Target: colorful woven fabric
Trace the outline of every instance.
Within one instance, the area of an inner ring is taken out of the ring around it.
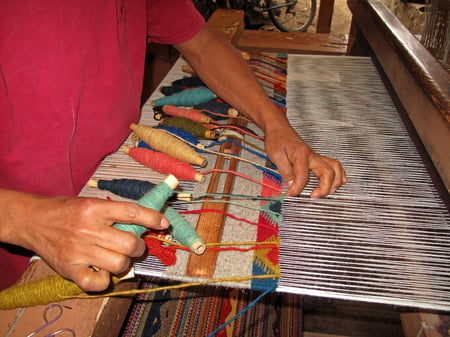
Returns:
[[[129,318],[121,333],[121,337],[153,336],[158,337],[181,336],[193,337],[200,336],[207,336],[239,312],[247,307],[260,293],[252,291],[243,291],[236,288],[216,287],[207,286],[178,290],[159,291],[155,293],[142,295],[136,300],[129,313]],[[300,336],[302,329],[302,314],[301,299],[296,296],[273,293],[267,295],[255,305],[223,329],[217,332],[214,336],[221,337],[231,337],[252,336],[267,337],[278,336],[289,337]],[[149,277],[142,280],[142,287],[157,287],[168,284]]]

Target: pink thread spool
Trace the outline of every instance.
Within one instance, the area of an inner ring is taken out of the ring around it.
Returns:
[[[163,112],[167,114],[168,115],[179,117],[184,117],[199,123],[209,123],[211,122],[211,118],[206,115],[199,110],[182,108],[171,105],[166,105],[162,107]]]

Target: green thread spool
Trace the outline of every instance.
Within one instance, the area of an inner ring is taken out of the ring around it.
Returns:
[[[142,206],[160,211],[163,207],[168,198],[172,195],[173,191],[178,185],[178,181],[176,177],[170,174],[165,180],[157,185],[150,191],[141,198],[137,203]],[[124,231],[133,233],[139,237],[143,234],[148,230],[146,227],[139,225],[133,224],[129,224],[115,223],[113,227]]]
[[[166,118],[159,124],[163,126],[168,126],[181,129],[191,134],[195,137],[201,139],[216,139],[216,132],[205,127],[199,123],[185,117],[175,116],[177,117],[172,117]]]
[[[10,287],[0,292],[0,310],[6,310],[21,307],[27,307],[37,305],[41,305],[60,301],[78,296],[84,291],[75,283],[64,278],[60,275],[53,275],[40,280],[31,281],[27,283]],[[138,204],[160,211],[168,198],[172,195],[173,191],[178,184],[178,180],[172,175],[170,175],[162,182],[161,182],[139,200]],[[147,230],[144,226],[136,225],[128,225],[116,223],[114,227],[140,236]],[[113,276],[113,282],[118,283],[120,279]]]
[[[198,235],[194,228],[189,224],[185,218],[174,209],[168,206],[161,211],[164,215],[170,222],[169,232],[178,242],[187,247],[193,252],[198,255],[203,254],[206,249],[206,246],[202,239]]]
[[[217,98],[217,96],[209,89],[205,87],[197,87],[193,88],[185,89],[183,91],[167,96],[159,98],[152,102],[152,106],[162,106],[166,105],[183,106],[188,107],[203,103]]]

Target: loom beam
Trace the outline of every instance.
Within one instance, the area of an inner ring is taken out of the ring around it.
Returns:
[[[199,235],[206,243],[219,242],[222,235],[225,219],[225,215],[221,213],[202,212],[200,215],[197,223],[196,230]],[[213,278],[218,252],[206,250],[204,254],[200,256],[191,254],[188,259],[188,263],[186,269],[186,276],[209,278]],[[210,182],[207,189],[207,193],[216,193],[219,186],[221,173],[216,171],[212,173]],[[202,209],[215,209],[224,213],[228,208],[228,203],[224,202],[218,203],[205,201],[202,206]],[[220,153],[228,153],[238,155],[240,151],[240,147],[234,143],[223,143],[220,148]],[[223,193],[230,194],[232,190],[235,176],[232,174],[227,174],[223,189]],[[224,156],[219,155],[216,160],[215,165],[215,169],[223,169],[226,161]],[[228,169],[231,171],[237,171],[238,159],[229,159]],[[238,120],[230,119],[230,124],[243,126],[246,122],[242,120]],[[230,197],[224,196],[220,199],[226,202]],[[207,199],[212,200],[209,196]]]

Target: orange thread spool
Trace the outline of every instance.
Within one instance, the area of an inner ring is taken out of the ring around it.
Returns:
[[[188,163],[182,162],[163,153],[144,148],[140,148],[134,147],[135,148],[124,147],[124,152],[131,156],[134,159],[144,165],[160,173],[167,174],[173,174],[178,180],[185,180],[203,182],[205,178],[202,174],[198,172],[191,166]]]

